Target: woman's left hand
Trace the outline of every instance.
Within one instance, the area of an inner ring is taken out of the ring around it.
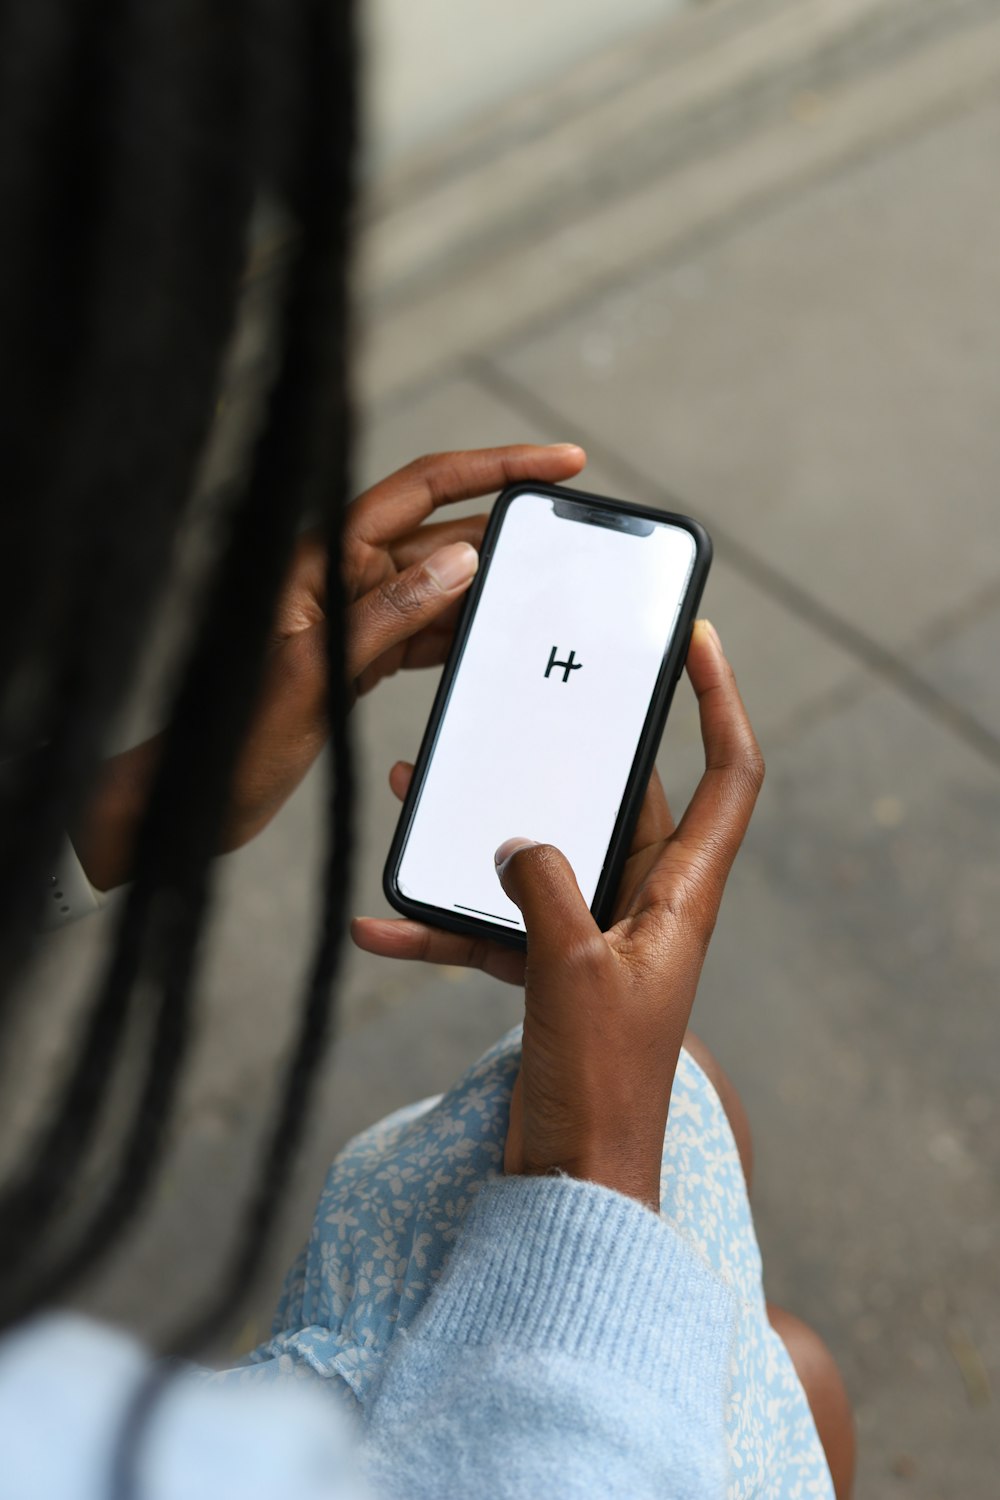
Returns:
[[[343,566],[348,606],[347,673],[356,696],[402,668],[439,665],[447,655],[463,596],[475,574],[485,515],[424,524],[438,507],[492,493],[510,483],[531,479],[554,482],[574,477],[586,463],[583,451],[573,444],[549,446],[523,445],[436,454],[419,459],[365,491],[347,510],[343,538]],[[319,539],[309,534],[299,541],[279,602],[258,705],[238,763],[220,853],[243,846],[270,822],[313,764],[326,742],[326,553]],[[74,832],[74,844],[91,882],[103,891],[128,880],[131,844],[158,755],[157,738],[111,759],[83,826]]]
[[[464,594],[474,577],[487,516],[483,515],[425,524],[439,507],[491,493],[520,479],[561,480],[580,472],[586,457],[577,446],[518,446],[444,453],[418,459],[364,492],[348,509],[343,532],[343,566],[348,606],[347,676],[357,697],[401,669],[440,665],[448,653]],[[260,702],[237,772],[225,849],[245,844],[270,821],[316,759],[326,740],[325,549],[312,534],[299,542],[277,613],[273,643]]]
[[[487,495],[517,481],[535,479],[552,483],[573,477],[584,467],[585,455],[577,445],[561,444],[547,447],[528,445],[442,453],[420,458],[366,491],[348,510],[343,537],[345,578],[350,608],[347,672],[359,695],[401,668],[440,665],[447,655],[464,594],[475,574],[486,515],[426,524],[434,511],[448,504]]]

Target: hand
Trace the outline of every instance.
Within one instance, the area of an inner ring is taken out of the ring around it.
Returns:
[[[402,918],[375,918],[363,916],[352,919],[350,935],[358,948],[380,956],[446,966],[478,969],[505,983],[524,986],[526,953],[483,937],[464,936]],[[614,923],[625,916],[632,894],[648,871],[650,861],[658,856],[664,840],[673,832],[674,825],[658,771],[654,768],[645,794],[613,912]],[[397,761],[389,771],[389,786],[400,803],[405,799],[414,771],[413,763]]]
[[[441,664],[449,648],[462,597],[475,574],[485,515],[424,525],[439,506],[491,493],[509,483],[527,479],[554,482],[573,477],[585,464],[585,455],[575,444],[531,445],[438,454],[421,458],[369,489],[349,507],[344,522],[343,565],[348,602],[347,672],[358,695],[399,669]],[[279,601],[258,704],[236,770],[220,854],[244,845],[267,825],[302,780],[326,743],[325,548],[310,534],[299,541]],[[132,844],[158,758],[159,736],[110,760],[80,829],[71,830],[78,855],[92,883],[104,891],[128,879]]]
[[[475,573],[486,515],[424,525],[435,510],[444,505],[488,494],[519,480],[561,481],[579,473],[587,459],[577,445],[561,444],[545,447],[530,445],[437,454],[421,458],[377,484],[354,502],[347,514],[344,533],[344,567],[350,605],[349,675],[360,694],[400,668],[440,665],[447,655],[463,596]]]
[[[672,1083],[702,966],[731,864],[742,840],[763,776],[762,760],[732,674],[712,627],[699,621],[692,639],[687,668],[699,702],[707,769],[679,826],[674,830],[658,780],[651,783],[613,926],[602,935],[590,914],[566,859],[555,849],[516,838],[501,847],[499,873],[504,890],[522,911],[528,936],[525,982],[525,1022],[521,1069],[514,1089],[504,1168],[511,1174],[536,1174],[559,1170],[618,1190],[658,1209],[661,1153]],[[450,947],[428,941],[439,962],[456,962],[458,938]]]
[[[424,525],[438,507],[487,494],[524,478],[556,482],[578,473],[586,455],[575,445],[521,446],[437,454],[417,460],[370,488],[348,508],[343,532],[343,566],[348,602],[347,674],[358,696],[400,669],[440,665],[448,654],[463,596],[475,574],[486,515]],[[261,699],[238,766],[223,851],[241,846],[267,825],[309,769],[325,744],[325,549],[314,535],[299,542],[280,603]]]

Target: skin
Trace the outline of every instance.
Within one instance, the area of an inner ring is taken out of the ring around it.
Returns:
[[[408,921],[356,918],[351,931],[358,946],[386,956],[476,967],[525,989],[524,1043],[505,1152],[505,1170],[517,1174],[560,1170],[617,1189],[657,1210],[661,1146],[680,1047],[686,1044],[707,1069],[729,1114],[749,1183],[752,1159],[746,1118],[732,1085],[686,1025],[731,863],[741,843],[763,776],[763,762],[718,637],[708,622],[697,623],[687,669],[698,699],[706,754],[706,775],[676,827],[657,775],[650,781],[610,930],[598,931],[561,852],[519,837],[497,851],[498,879],[526,917],[528,956],[482,940],[452,935]],[[428,455],[391,475],[354,501],[344,524],[344,568],[349,610],[349,677],[358,696],[399,670],[439,665],[447,654],[463,595],[474,575],[486,516],[432,522],[436,510],[522,479],[565,480],[580,472],[586,457],[575,444],[528,446]],[[269,823],[306,774],[325,744],[325,555],[316,537],[304,536],[296,550],[277,609],[259,702],[236,772],[220,854],[244,845]],[[110,760],[73,841],[92,883],[105,890],[129,880],[131,851],[161,743],[156,737]],[[832,1357],[812,1330],[779,1309],[770,1309],[772,1322],[788,1346],[808,1395],[841,1500],[849,1496],[854,1465],[850,1407]],[[404,796],[413,768],[401,761],[389,775],[395,794]]]

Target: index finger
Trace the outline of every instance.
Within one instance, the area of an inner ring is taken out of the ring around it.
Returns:
[[[486,449],[437,453],[420,458],[371,487],[348,507],[347,524],[361,541],[375,546],[386,542],[418,526],[441,505],[489,494],[509,484],[528,479],[556,481],[577,475],[587,461],[583,450],[576,444],[534,445],[526,444]]]

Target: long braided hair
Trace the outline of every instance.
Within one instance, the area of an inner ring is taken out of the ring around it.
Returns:
[[[236,323],[253,219],[264,200],[282,215],[291,243],[275,316],[273,370],[258,424],[218,506],[221,537],[202,589],[111,952],[89,999],[79,1040],[42,1126],[0,1189],[0,1325],[16,1321],[60,1293],[107,1252],[144,1199],[158,1166],[191,1032],[197,949],[208,915],[210,869],[238,753],[254,707],[277,596],[304,516],[320,516],[328,544],[330,831],[319,934],[289,1060],[243,1220],[222,1277],[175,1340],[177,1350],[195,1348],[226,1322],[246,1291],[273,1226],[330,1022],[331,992],[345,922],[352,797],[340,559],[341,517],[349,490],[348,279],[356,78],[351,0],[4,0],[0,7],[0,391],[3,533],[0,549],[0,1046],[12,1019],[51,865],[92,790],[111,722],[129,698],[175,561],[175,538],[188,520]],[[64,1213],[97,1135],[110,1080],[129,1069],[128,1116],[86,1212]]]

